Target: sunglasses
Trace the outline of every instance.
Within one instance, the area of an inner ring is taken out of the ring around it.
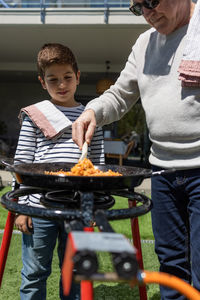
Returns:
[[[159,5],[160,1],[161,0],[145,0],[141,3],[134,3],[133,1],[133,5],[129,8],[132,13],[137,16],[139,16],[143,15],[143,7],[147,8],[148,9],[153,9],[157,7]]]

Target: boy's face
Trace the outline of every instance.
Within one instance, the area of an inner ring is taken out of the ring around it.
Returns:
[[[53,103],[61,106],[65,106],[72,107],[77,105],[77,104],[74,98],[74,95],[76,91],[77,85],[79,84],[80,72],[79,70],[77,74],[76,75],[71,66],[72,65],[64,64],[56,64],[56,63],[46,68],[44,77],[44,81],[40,76],[39,79],[44,89],[46,89],[51,97]]]

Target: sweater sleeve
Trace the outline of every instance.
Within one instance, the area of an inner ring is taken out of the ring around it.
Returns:
[[[30,163],[34,161],[36,145],[36,127],[28,117],[25,117],[22,124],[19,136],[18,142],[14,159],[14,163],[16,164],[23,163]],[[23,196],[25,197],[20,197],[18,202],[21,204],[29,204],[29,197],[27,196]],[[24,185],[20,185],[21,189]]]
[[[137,80],[137,70],[134,50],[136,46],[134,46],[129,56],[125,67],[121,73],[115,84],[113,85],[99,97],[91,101],[87,104],[86,109],[93,109],[96,115],[97,125],[102,126],[111,123],[120,119],[126,114],[136,102],[139,97],[139,90]]]

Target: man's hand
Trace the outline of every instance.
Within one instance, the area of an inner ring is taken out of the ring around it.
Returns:
[[[31,235],[33,230],[32,218],[29,216],[21,215],[17,215],[15,221],[15,225],[17,229],[23,233]]]
[[[72,138],[74,142],[78,145],[81,150],[84,142],[85,140],[89,145],[90,143],[92,138],[96,127],[96,120],[94,111],[91,109],[87,109],[89,110],[84,111],[79,117],[72,125]]]

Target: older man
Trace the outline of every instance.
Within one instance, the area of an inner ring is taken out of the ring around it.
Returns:
[[[196,4],[189,0],[138,0],[132,1],[130,9],[135,15],[143,15],[152,28],[139,36],[129,56],[125,67],[115,84],[100,97],[91,101],[87,106],[85,112],[73,123],[73,139],[81,148],[84,140],[90,142],[96,125],[101,126],[120,119],[136,102],[140,96],[145,113],[150,136],[152,143],[151,153],[149,159],[153,170],[173,168],[178,170],[174,173],[152,178],[152,199],[153,203],[152,216],[152,222],[155,239],[155,249],[160,262],[160,270],[177,276],[190,283],[200,290],[200,202],[200,87],[185,87],[180,80],[178,71],[183,55],[186,44],[187,31],[189,22]],[[161,286],[161,299],[185,299],[178,292]]]

